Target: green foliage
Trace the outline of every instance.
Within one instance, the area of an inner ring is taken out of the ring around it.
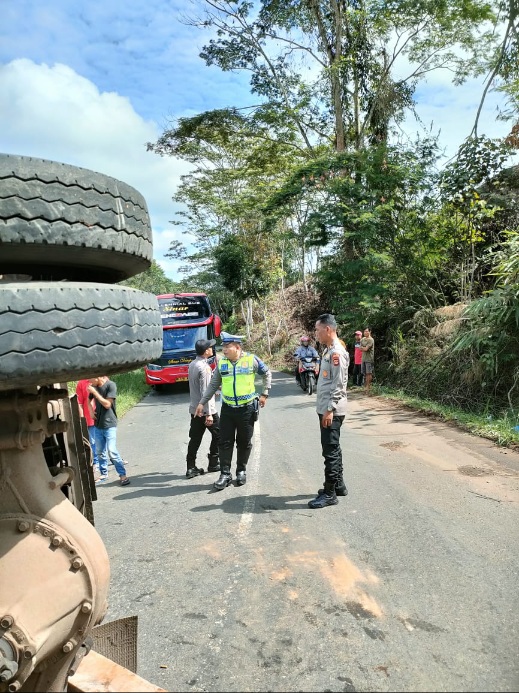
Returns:
[[[500,172],[512,153],[511,148],[504,139],[471,136],[459,148],[456,158],[442,173],[440,181],[440,189],[445,200],[455,200],[460,207],[466,202],[471,203],[474,193],[483,184],[488,184]]]
[[[258,299],[267,295],[271,289],[277,277],[276,268],[276,258],[265,239],[240,236],[227,235],[215,251],[216,265],[225,287],[240,301],[250,297]]]
[[[434,137],[403,146],[396,126],[413,111],[416,86],[434,69],[449,69],[456,84],[471,76],[488,75],[483,97],[492,85],[507,89],[511,107],[517,103],[517,10],[515,0],[387,0],[298,2],[294,0],[205,0],[200,18],[190,22],[210,30],[212,37],[200,54],[206,63],[226,71],[246,71],[258,103],[244,110],[235,105],[180,119],[148,148],[162,155],[180,157],[194,166],[190,174],[183,177],[174,199],[183,206],[174,223],[182,228],[192,246],[190,251],[176,240],[167,254],[182,262],[183,284],[209,292],[224,320],[233,320],[235,303],[250,298],[266,303],[271,291],[301,278],[306,296],[317,293],[324,309],[334,311],[344,331],[369,322],[374,328],[380,357],[388,359],[387,375],[419,395],[431,395],[446,403],[477,407],[492,399],[498,407],[515,399],[514,391],[505,390],[505,371],[515,379],[514,349],[511,326],[515,317],[513,284],[515,248],[504,246],[506,258],[496,259],[509,230],[518,230],[517,183],[502,170],[513,147],[519,146],[519,130],[513,130],[505,142],[477,136],[477,120],[456,161],[439,176],[436,169],[438,150]],[[447,339],[435,309],[477,298],[487,303],[474,303]],[[496,315],[508,325],[506,340],[495,339]],[[395,72],[396,63],[409,66],[407,76]],[[453,347],[455,335],[464,340]]]
[[[438,311],[424,310],[417,312],[411,320],[401,324],[391,337],[392,357],[385,370],[384,382],[396,384],[410,394],[435,400],[440,403],[478,412],[484,411],[498,417],[506,416],[515,421],[519,414],[519,232],[510,233],[502,249],[493,256],[495,265],[491,275],[495,278],[495,287],[479,299],[457,309],[446,307]]]
[[[444,233],[430,221],[430,217],[437,208],[435,193],[436,175],[433,168],[437,149],[433,141],[425,140],[408,149],[381,145],[358,151],[344,152],[323,156],[296,169],[286,183],[269,201],[266,207],[270,228],[298,202],[312,208],[307,221],[307,243],[322,246],[321,268],[317,276],[317,286],[322,295],[326,295],[330,307],[342,323],[373,322],[381,329],[390,321],[407,317],[419,306],[430,302],[441,304],[443,291],[439,275],[444,261]]]
[[[453,350],[469,357],[477,358],[483,371],[483,386],[489,381],[493,382],[502,395],[505,393],[511,409],[519,409],[519,392],[518,388],[519,374],[519,232],[513,232],[496,255],[496,265],[492,274],[497,278],[495,288],[487,294],[470,304],[465,312],[466,327],[453,343]]]
[[[459,427],[473,434],[493,441],[502,446],[517,447],[519,443],[519,435],[515,428],[518,420],[510,416],[508,412],[499,413],[495,415],[490,414],[488,410],[482,408],[479,412],[465,411],[457,407],[440,403],[431,399],[413,396],[400,389],[396,389],[375,385],[373,389],[376,393],[426,415],[435,417],[439,420],[454,423]]]
[[[297,131],[306,148],[313,153],[314,147],[324,144],[339,151],[387,141],[393,127],[413,105],[413,96],[417,83],[435,69],[449,69],[458,82],[483,70],[491,59],[498,43],[491,26],[497,19],[491,3],[478,0],[390,0],[369,0],[361,3],[351,0],[339,3],[326,0],[307,2],[264,0],[256,4],[243,0],[230,3],[225,0],[207,0],[203,17],[189,23],[212,29],[215,35],[204,47],[200,55],[207,65],[218,66],[225,71],[246,71],[250,76],[251,91],[268,104],[269,112],[277,129],[288,123]],[[410,68],[405,77],[395,75],[395,64],[404,61]]]
[[[146,383],[143,368],[125,373],[116,374],[109,377],[117,384],[117,414],[120,419],[147,394],[152,389]]]
[[[144,272],[134,276],[127,280],[120,282],[120,285],[134,288],[157,295],[177,292],[181,290],[180,285],[167,277],[162,268],[154,259],[150,268]]]

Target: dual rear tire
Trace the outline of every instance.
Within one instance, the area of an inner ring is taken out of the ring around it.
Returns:
[[[43,385],[133,370],[160,356],[162,349],[162,326],[157,300],[154,295],[113,284],[143,271],[152,264],[152,235],[147,208],[143,196],[125,183],[99,173],[56,162],[2,154],[0,158],[0,391]]]

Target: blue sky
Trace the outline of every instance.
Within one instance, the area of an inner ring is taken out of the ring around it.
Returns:
[[[175,263],[163,257],[173,239],[187,240],[171,223],[177,208],[171,200],[181,175],[190,169],[184,162],[161,158],[146,150],[146,142],[156,140],[170,120],[210,109],[233,105],[242,106],[255,102],[249,93],[247,75],[224,73],[215,67],[208,68],[198,55],[209,37],[204,32],[181,21],[185,15],[201,15],[203,1],[169,0],[0,0],[0,152],[50,159],[85,167],[119,178],[138,189],[146,197],[154,234],[154,255],[169,277],[178,280]],[[450,86],[448,74],[432,73],[430,80],[420,86],[418,110],[421,120],[441,132],[440,141],[451,157],[470,130],[482,88],[480,82],[472,82],[460,87]],[[507,134],[510,126],[495,120],[496,96],[491,96],[483,115],[480,131],[490,136]],[[409,118],[404,126],[410,133],[418,128]]]

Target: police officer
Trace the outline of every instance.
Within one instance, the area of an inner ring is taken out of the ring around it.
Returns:
[[[337,495],[345,496],[348,492],[343,479],[342,451],[340,445],[340,431],[346,414],[349,355],[340,342],[337,336],[337,324],[333,315],[323,314],[318,317],[315,326],[316,340],[325,346],[322,356],[320,376],[317,382],[316,407],[320,424],[322,454],[324,458],[325,478],[324,488],[319,489],[317,496],[307,504],[313,509],[321,508],[338,503]]]
[[[259,407],[264,407],[268,398],[272,375],[268,366],[257,357],[242,350],[243,336],[221,332],[224,356],[220,359],[209,384],[202,396],[196,410],[196,416],[202,416],[205,405],[221,386],[220,441],[219,447],[220,465],[220,477],[214,484],[215,490],[222,490],[232,483],[231,465],[235,438],[237,451],[236,470],[236,481],[238,486],[246,484],[246,468],[252,447],[252,439],[256,417],[255,373],[261,374],[263,381],[262,393],[259,397]]]

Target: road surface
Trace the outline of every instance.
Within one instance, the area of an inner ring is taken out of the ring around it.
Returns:
[[[139,621],[138,674],[169,691],[513,691],[519,690],[519,454],[378,399],[353,390],[341,438],[348,496],[332,507],[312,511],[306,506],[324,479],[314,396],[304,395],[289,375],[275,373],[271,395],[256,427],[246,486],[216,492],[211,488],[217,474],[185,479],[185,460],[189,424],[187,388],[180,386],[149,395],[120,421],[117,446],[128,463],[131,487],[118,487],[114,468],[94,507],[96,526],[108,549],[112,570],[108,621],[137,614]],[[202,444],[199,466],[207,467],[208,435]]]

